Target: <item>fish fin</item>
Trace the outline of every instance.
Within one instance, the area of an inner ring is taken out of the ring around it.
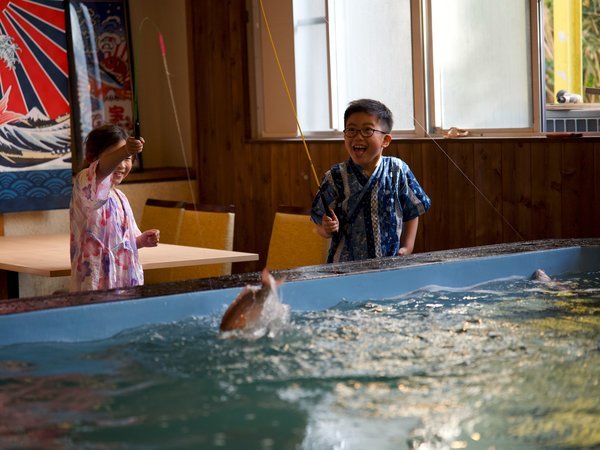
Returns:
[[[269,287],[274,289],[278,287],[285,282],[285,277],[279,278],[280,279],[275,279],[271,274],[267,267],[266,267],[261,271],[261,276],[262,284]]]

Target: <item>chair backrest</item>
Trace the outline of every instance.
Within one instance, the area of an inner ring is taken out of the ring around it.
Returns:
[[[184,214],[184,202],[177,201],[152,199],[148,199],[145,203],[139,228],[143,231],[150,229],[160,229],[160,241],[169,244],[176,244],[178,240],[182,221]],[[171,269],[153,269],[144,271],[145,284],[154,284],[162,282],[171,281]]]
[[[228,250],[233,250],[235,211],[234,205],[210,205],[185,203],[178,242],[181,245]],[[172,269],[174,279],[186,279],[211,277],[231,274],[231,263],[225,263]]]
[[[150,229],[159,229],[161,242],[171,244],[175,244],[179,237],[180,228],[184,212],[184,207],[185,203],[181,201],[164,200],[152,199],[148,198],[145,203],[139,228],[143,231]]]
[[[298,207],[280,206],[274,218],[269,246],[266,266],[270,269],[285,269],[309,265],[325,264],[330,243],[330,239],[325,239],[317,234],[314,223],[310,221],[310,211]]]

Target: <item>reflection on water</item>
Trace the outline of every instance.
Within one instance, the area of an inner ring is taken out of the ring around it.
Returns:
[[[392,449],[588,449],[600,447],[600,388],[598,378],[600,363],[600,273],[587,273],[549,284],[520,279],[501,280],[458,291],[435,286],[385,301],[342,302],[330,310],[292,314],[291,324],[274,336],[256,340],[220,339],[217,333],[220,317],[201,317],[167,325],[155,325],[129,331],[108,340],[90,343],[19,345],[0,348],[0,448],[181,449]]]

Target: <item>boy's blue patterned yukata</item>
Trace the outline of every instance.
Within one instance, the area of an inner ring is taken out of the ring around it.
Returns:
[[[403,222],[413,219],[426,212],[430,207],[431,201],[421,187],[407,164],[399,158],[383,156],[372,175],[368,177],[361,168],[351,160],[335,165],[325,174],[320,188],[327,203],[337,216],[340,224],[339,232],[333,236],[328,258],[328,262],[350,261],[387,256],[394,256],[399,252]],[[313,201],[311,217],[315,223],[320,224],[324,213],[323,204],[318,194]]]

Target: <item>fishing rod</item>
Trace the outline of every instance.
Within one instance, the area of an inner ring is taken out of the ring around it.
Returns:
[[[131,81],[133,93],[133,130],[134,138],[138,140],[141,138],[141,127],[139,118],[138,99],[137,74],[136,69],[137,66],[136,61],[137,56],[135,51],[133,51],[133,43],[130,22],[130,16],[128,6],[128,2],[126,2],[125,7],[126,21],[125,19],[127,36],[131,46],[130,55],[130,63],[132,76],[131,77]],[[139,167],[143,172],[143,160],[142,153],[138,153],[137,158],[139,163]]]
[[[321,189],[319,179],[316,172],[308,147],[298,116],[283,70],[271,32],[269,24],[262,0],[259,0],[261,11],[265,26],[279,71],[294,118],[301,138],[306,155],[311,167],[313,176],[317,187],[317,192],[322,203],[325,212],[329,218],[333,219],[333,214],[326,202],[324,195]]]
[[[163,67],[167,82],[170,100],[174,116],[180,145],[180,149],[184,162],[187,180],[190,191],[192,202],[196,209],[196,197],[192,186],[190,170],[185,150],[185,146],[182,133],[179,116],[177,112],[176,104],[167,59],[167,54],[163,34],[158,26],[147,16],[142,19],[138,28],[138,36],[140,36],[145,23],[148,22],[154,27],[157,33],[160,51],[163,64]],[[137,88],[135,92],[134,110],[136,119],[134,123],[134,134],[137,140],[138,139],[140,130],[139,117],[137,111]]]

